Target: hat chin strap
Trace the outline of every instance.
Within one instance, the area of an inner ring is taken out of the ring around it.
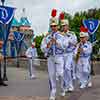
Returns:
[[[59,30],[56,29],[54,30],[51,31],[53,32],[57,32]]]
[[[65,34],[66,33],[70,30],[66,29],[68,30],[64,30]]]

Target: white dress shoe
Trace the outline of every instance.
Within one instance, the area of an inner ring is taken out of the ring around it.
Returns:
[[[55,96],[50,96],[49,100],[55,100]]]
[[[76,80],[76,76],[73,76],[73,80]]]
[[[72,86],[70,86],[68,90],[70,92],[74,91],[74,87]]]
[[[59,81],[59,79],[60,78],[56,77],[56,81]]]
[[[56,94],[56,90],[52,90],[50,94],[49,100],[55,100],[56,99],[56,95],[54,94]]]
[[[83,83],[80,87],[80,89],[82,89],[86,88],[86,85],[84,84]]]
[[[36,77],[37,76],[34,75],[30,76],[30,79],[36,79]]]
[[[63,90],[60,95],[63,96],[65,96],[65,92],[67,91]]]
[[[89,82],[87,86],[90,88],[92,87],[92,82]]]
[[[67,88],[65,88],[65,92],[68,92],[70,90]]]

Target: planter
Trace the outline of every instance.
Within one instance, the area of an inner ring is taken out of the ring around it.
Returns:
[[[1,49],[3,45],[3,41],[1,40],[0,40],[0,47]]]
[[[4,57],[1,53],[0,56],[0,62],[4,60]]]
[[[47,60],[42,61],[44,60],[40,60],[40,69],[43,70],[47,70]]]
[[[96,58],[97,61],[100,61],[100,58]]]

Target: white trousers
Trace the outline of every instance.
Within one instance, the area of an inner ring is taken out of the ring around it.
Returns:
[[[34,71],[35,73],[35,68],[34,67],[32,58],[29,58],[29,76],[32,77],[30,76],[35,76]]]
[[[62,89],[63,87],[63,77],[64,67],[63,69],[64,65],[64,61],[63,56],[59,56],[58,55],[54,56],[50,56],[48,59],[48,67],[49,81],[50,95],[51,96],[55,96],[56,94],[56,77],[58,77],[60,81],[61,87]]]
[[[72,67],[73,57],[73,53],[68,53],[64,55],[64,88],[70,88],[68,87],[73,86],[72,72]]]
[[[75,59],[73,57],[72,64],[72,78],[75,79],[76,79],[76,66]]]
[[[90,80],[91,76],[90,77],[91,68],[89,58],[80,58],[77,65],[77,70],[76,74],[77,72],[77,77],[79,80],[80,84],[82,84],[86,85]]]

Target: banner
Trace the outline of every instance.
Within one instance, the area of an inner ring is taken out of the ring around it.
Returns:
[[[14,14],[15,8],[4,6],[0,6],[0,36],[3,36],[1,37],[0,37],[3,41],[4,42],[3,47],[3,53],[5,57],[6,55],[6,47],[8,38],[11,25],[11,22],[14,16]]]
[[[88,27],[88,31],[90,38],[89,38],[91,43],[94,43],[96,40],[96,32],[99,26],[99,20],[95,19],[85,19],[87,20],[83,20],[83,24],[87,29]]]
[[[88,31],[90,35],[94,33],[95,33],[98,28],[99,24],[99,20],[95,19],[85,19],[87,20],[83,20],[83,24],[87,29],[88,27]]]
[[[14,36],[14,39],[16,47],[17,53],[19,53],[21,48],[21,46],[23,42],[25,34],[20,32],[13,32]]]
[[[4,6],[0,6],[0,23],[5,24],[9,24],[9,23],[12,19],[14,15],[15,8]]]

